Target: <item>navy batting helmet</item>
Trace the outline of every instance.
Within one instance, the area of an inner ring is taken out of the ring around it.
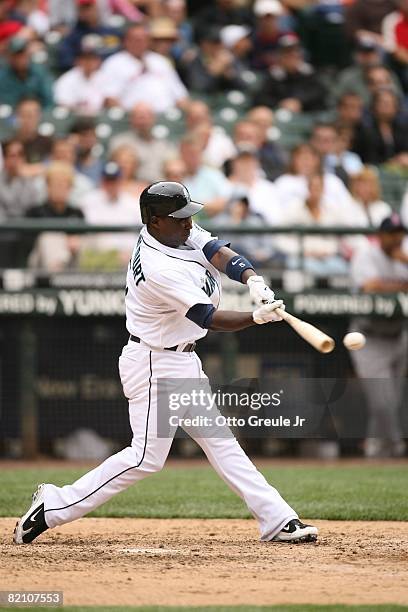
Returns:
[[[142,222],[147,224],[153,216],[168,216],[176,218],[186,218],[195,215],[203,208],[203,204],[198,203],[191,200],[189,192],[185,186],[177,182],[161,181],[153,184],[144,189],[140,197],[140,206]]]

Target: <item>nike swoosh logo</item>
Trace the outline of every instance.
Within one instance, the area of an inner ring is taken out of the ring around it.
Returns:
[[[233,266],[237,264],[239,260],[234,260],[236,261],[232,261],[231,264]]]
[[[30,521],[33,522],[35,522],[35,520],[38,515],[41,511],[41,507],[40,507],[35,514],[30,517]]]

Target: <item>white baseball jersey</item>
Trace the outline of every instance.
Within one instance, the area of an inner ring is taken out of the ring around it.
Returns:
[[[146,344],[156,348],[172,347],[179,344],[193,342],[205,336],[208,330],[201,327],[186,317],[186,313],[196,304],[208,304],[218,308],[221,295],[221,280],[220,273],[207,259],[202,250],[207,243],[216,238],[194,223],[189,238],[182,247],[174,248],[163,245],[150,235],[146,227],[142,229],[131,259],[127,275],[126,308],[127,328],[130,334],[140,337]]]

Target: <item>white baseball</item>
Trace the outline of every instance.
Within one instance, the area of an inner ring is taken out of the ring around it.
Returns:
[[[366,337],[362,333],[358,332],[352,332],[345,335],[343,339],[343,343],[345,347],[349,350],[358,350],[364,347],[366,343]]]

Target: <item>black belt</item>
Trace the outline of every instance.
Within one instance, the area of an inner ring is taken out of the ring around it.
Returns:
[[[195,342],[186,345],[181,352],[190,352],[194,351],[196,344]],[[134,342],[139,343],[141,342],[140,338],[132,335],[130,335],[130,340]],[[166,347],[162,350],[177,351],[179,345],[175,345],[177,346],[170,347]]]

